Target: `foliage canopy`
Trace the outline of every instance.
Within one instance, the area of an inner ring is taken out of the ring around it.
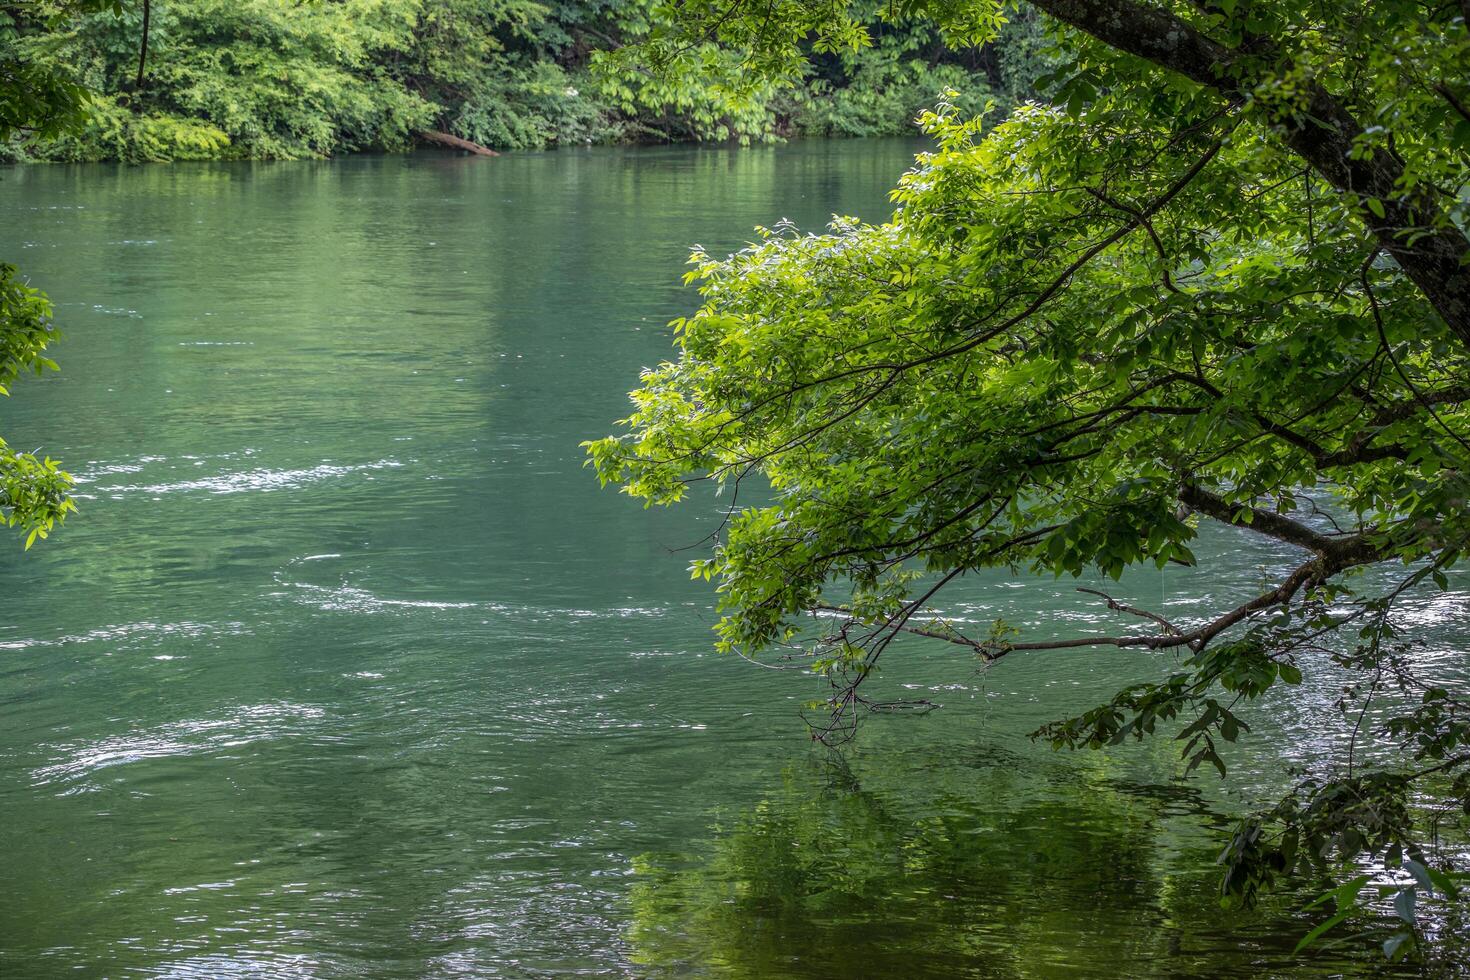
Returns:
[[[645,372],[625,434],[588,444],[600,478],[654,504],[678,501],[693,480],[769,482],[773,503],[736,508],[694,574],[720,583],[720,645],[753,656],[817,629],[812,662],[833,681],[815,736],[843,740],[869,704],[863,690],[895,637],[910,631],[958,644],[986,662],[1064,647],[1158,651],[1159,679],[1118,691],[1105,705],[1037,732],[1058,747],[1103,746],[1166,731],[1181,737],[1188,767],[1226,768],[1218,747],[1247,729],[1238,708],[1276,684],[1295,685],[1315,649],[1348,674],[1340,709],[1354,734],[1334,768],[1313,773],[1277,806],[1242,823],[1224,854],[1223,899],[1251,904],[1260,888],[1292,872],[1341,872],[1336,925],[1364,892],[1363,861],[1389,869],[1403,926],[1384,946],[1395,957],[1414,948],[1426,898],[1456,893],[1446,856],[1430,848],[1432,821],[1470,815],[1470,691],[1422,673],[1395,607],[1410,590],[1444,586],[1470,535],[1470,195],[1470,11],[1465,4],[1318,0],[1032,0],[1071,59],[1038,87],[1049,97],[994,121],[945,102],[923,120],[936,145],[897,184],[892,220],[877,226],[839,217],[821,234],[777,225],[736,255],[692,257],[705,305],[676,325],[678,357]],[[1202,521],[1272,539],[1284,558],[1272,583],[1188,624],[1102,597],[1139,628],[1058,640],[1013,635],[965,636],[940,611],[946,591],[969,571],[990,567],[1115,577],[1140,564],[1192,563]],[[689,37],[718,40],[768,77],[802,72],[809,46],[839,50],[868,44],[860,9],[851,5],[690,0],[647,53],[654,65],[686,64]],[[927,17],[954,42],[990,39],[1006,17],[999,2],[916,2],[901,14]],[[1400,749],[1387,758],[1365,754],[1370,733]],[[1359,732],[1370,705],[1381,724]]]
[[[914,119],[947,86],[963,91],[973,105],[993,96],[1009,103],[1024,94],[1041,60],[1031,21],[1011,28],[1015,43],[969,51],[951,49],[931,24],[917,18],[877,23],[877,6],[863,16],[873,23],[876,44],[864,50],[821,50],[800,78],[752,84],[735,59],[714,44],[698,44],[688,53],[704,70],[677,75],[650,73],[619,52],[665,34],[674,10],[654,0],[600,0],[591,4],[508,0],[154,0],[147,6],[147,46],[140,72],[145,5],[62,7],[33,2],[0,8],[0,51],[74,93],[95,92],[83,126],[34,141],[22,151],[33,157],[67,160],[113,159],[135,161],[232,157],[291,158],[410,146],[421,131],[442,131],[485,145],[514,148],[635,140],[756,140],[791,134],[885,135],[912,132]]]
[[[64,72],[21,56],[8,40],[22,20],[38,27],[56,29],[72,17],[114,8],[108,0],[75,0],[71,3],[0,6],[0,145],[17,138],[32,139],[54,137],[81,123],[88,93]],[[49,458],[14,449],[0,438],[0,523],[26,532],[26,548],[45,536],[76,507],[68,495],[73,480]],[[21,279],[15,266],[0,262],[0,395],[9,396],[11,386],[22,374],[56,370],[56,364],[43,353],[56,336],[47,297]]]

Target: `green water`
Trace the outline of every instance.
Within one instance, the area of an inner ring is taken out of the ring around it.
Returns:
[[[81,514],[25,558],[14,541],[0,549],[0,975],[279,977],[1190,977],[1374,972],[1375,960],[1289,955],[1309,923],[1293,897],[1252,915],[1221,913],[1213,901],[1215,832],[1227,812],[1283,787],[1286,767],[1332,750],[1330,677],[1265,707],[1259,727],[1288,736],[1236,753],[1238,799],[1207,780],[1181,781],[1171,745],[1062,756],[1030,744],[1024,732],[1154,669],[1146,655],[1081,653],[1011,660],[985,674],[947,645],[901,647],[881,682],[892,696],[929,696],[945,707],[924,717],[876,717],[841,755],[808,742],[797,709],[821,689],[799,673],[764,670],[708,653],[711,593],[686,579],[687,551],[719,518],[713,499],[654,513],[594,484],[577,446],[623,413],[638,369],[668,354],[664,321],[695,301],[676,286],[688,244],[735,248],[755,223],[819,224],[834,212],[878,218],[914,143],[847,141],[750,150],[615,150],[473,159],[436,155],[282,164],[0,169],[0,257],[20,263],[57,303],[63,374],[18,385],[0,429],[15,446],[41,446],[80,477]],[[1062,583],[990,578],[961,588],[950,610],[983,621],[1002,615],[1038,635],[1099,628],[1106,615]],[[1128,592],[1188,620],[1290,560],[1248,540],[1220,537],[1208,547],[1232,551],[1224,574],[1130,579]],[[1466,600],[1454,596],[1415,607],[1452,659]]]

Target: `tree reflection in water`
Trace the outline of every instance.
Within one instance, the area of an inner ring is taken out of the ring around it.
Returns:
[[[773,978],[864,977],[1135,977],[1384,975],[1385,964],[1366,957],[1361,943],[1316,955],[1293,955],[1293,947],[1312,923],[1299,912],[1303,893],[1282,896],[1252,913],[1225,913],[1217,905],[1210,823],[1220,821],[1188,786],[1118,783],[1086,768],[1070,767],[1040,776],[1020,758],[997,752],[971,769],[973,792],[956,792],[949,780],[900,792],[870,788],[838,757],[786,769],[777,790],[726,823],[715,823],[707,848],[699,855],[645,854],[635,859],[630,940],[634,962],[654,974]]]

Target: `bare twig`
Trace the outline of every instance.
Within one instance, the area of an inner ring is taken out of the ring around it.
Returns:
[[[1167,620],[1157,614],[1120,602],[1103,592],[1098,590],[1079,586],[1076,591],[1097,596],[1103,598],[1110,609],[1138,616],[1152,621],[1160,625],[1169,633],[1175,635],[1179,635],[1183,632]]]
[[[924,627],[905,624],[895,627],[901,631],[929,638],[938,639],[968,647],[985,656],[988,649],[985,643],[968,638],[951,629],[935,630]],[[813,613],[825,613],[848,617],[849,622],[858,622],[850,608],[836,605],[818,604],[810,607]]]

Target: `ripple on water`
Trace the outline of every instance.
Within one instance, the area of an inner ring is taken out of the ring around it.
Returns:
[[[1404,624],[1415,627],[1444,627],[1470,621],[1470,594],[1451,592],[1411,596],[1399,601],[1395,611],[1395,619]]]
[[[103,770],[146,760],[200,755],[262,742],[305,735],[318,728],[327,713],[321,707],[287,702],[273,702],[238,706],[213,717],[188,719],[103,738],[57,743],[47,747],[55,762],[32,769],[33,787],[63,786],[70,792],[88,791],[87,779]]]
[[[313,978],[322,976],[322,970],[333,962],[331,958],[305,954],[293,954],[254,948],[242,949],[237,954],[213,953],[160,963],[158,969],[149,974],[184,980],[217,980],[223,978],[269,977],[275,980],[290,980],[294,978]]]
[[[372,614],[391,612],[477,610],[502,619],[524,624],[566,623],[576,621],[602,622],[612,618],[631,620],[664,618],[673,608],[667,605],[625,606],[602,608],[564,607],[505,603],[492,600],[398,598],[384,595],[348,582],[345,570],[339,583],[328,585],[299,580],[288,570],[308,563],[327,562],[344,558],[341,553],[322,553],[295,558],[288,563],[288,569],[277,573],[275,579],[278,589],[266,595],[327,611]]]
[[[117,498],[132,494],[156,496],[169,493],[205,492],[215,494],[228,494],[290,490],[345,476],[401,467],[403,463],[389,457],[369,463],[347,465],[321,464],[310,467],[290,469],[257,468],[250,470],[219,474],[192,480],[151,484],[115,484],[96,487],[97,492]]]
[[[101,642],[112,645],[110,652],[144,648],[176,639],[200,639],[213,636],[245,635],[251,632],[244,622],[206,623],[188,621],[174,622],[152,622],[145,621],[100,627],[84,632],[63,635],[52,639],[28,638],[0,642],[0,650],[15,650]]]
[[[441,601],[385,598],[363,589],[344,584],[337,586],[325,586],[296,582],[282,582],[290,591],[269,593],[273,596],[289,598],[297,602],[327,611],[338,611],[368,614],[407,609],[440,610],[486,609],[503,612],[511,607],[493,603]]]

